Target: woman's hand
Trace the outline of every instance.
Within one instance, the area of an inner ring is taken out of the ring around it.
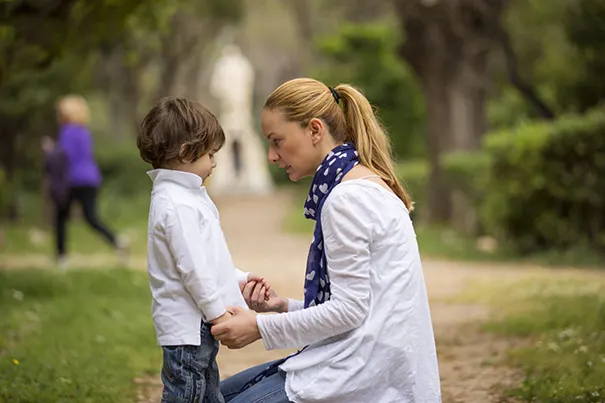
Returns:
[[[260,332],[256,320],[256,313],[240,307],[228,307],[227,310],[230,311],[232,316],[227,320],[211,327],[211,332],[215,339],[221,342],[221,344],[231,349],[239,349],[248,345],[261,338]]]
[[[285,298],[279,297],[275,291],[271,288],[268,293],[263,283],[253,282],[248,282],[242,290],[242,294],[248,306],[253,310],[257,312],[272,312],[283,313],[288,311],[288,300]]]

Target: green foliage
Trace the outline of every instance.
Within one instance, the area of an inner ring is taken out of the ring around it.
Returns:
[[[556,114],[584,111],[597,105],[605,99],[605,83],[601,76],[605,68],[605,55],[601,49],[605,39],[605,2],[598,0],[564,0],[549,2],[537,0],[511,2],[506,15],[505,24],[511,38],[521,76],[536,89],[538,94]],[[509,86],[504,60],[494,57],[492,64],[493,77],[499,85],[495,94],[489,101],[488,111],[491,125],[495,130],[516,125],[521,120],[537,116],[530,106],[519,94],[517,90]]]
[[[594,403],[602,402],[605,391],[605,331],[605,300],[604,296],[605,288],[602,282],[596,281],[567,279],[558,281],[533,282],[529,284],[515,284],[504,291],[501,285],[492,295],[500,295],[502,308],[510,311],[505,317],[487,325],[488,330],[506,335],[527,338],[529,346],[514,350],[511,354],[512,364],[519,366],[525,371],[525,378],[521,384],[510,391],[513,396],[524,402],[566,403],[571,402]]]
[[[428,182],[429,166],[427,161],[422,159],[416,159],[403,162],[397,165],[397,174],[400,180],[412,198],[414,205],[413,215],[416,217],[422,217],[426,211],[426,202],[427,198],[426,194],[426,190]]]
[[[491,161],[489,178],[479,183],[485,183],[485,199],[482,206],[483,222],[488,230],[523,254],[553,249],[563,250],[584,247],[601,253],[605,252],[605,200],[603,193],[605,178],[602,173],[605,168],[605,112],[600,108],[583,115],[567,115],[552,123],[528,123],[520,125],[513,130],[493,133],[485,139],[485,149]]]
[[[0,100],[0,116],[21,117],[35,108],[48,102],[49,94],[57,87],[56,82],[69,86],[69,82],[73,80],[74,73],[81,72],[86,64],[86,57],[94,50],[107,45],[118,38],[124,25],[126,17],[138,7],[140,0],[134,0],[118,2],[108,0],[92,2],[82,1],[42,2],[33,3],[21,0],[0,3],[2,14],[0,21],[1,50],[4,56],[0,65]],[[64,73],[63,80],[57,80],[58,69]],[[64,63],[71,59],[71,63]]]
[[[440,162],[444,170],[448,182],[452,187],[461,191],[467,196],[472,204],[469,208],[477,208],[482,201],[485,195],[485,189],[489,182],[490,155],[482,151],[459,151],[446,154],[442,157]]]
[[[135,196],[149,193],[151,189],[151,181],[145,172],[153,168],[141,159],[138,150],[134,144],[130,143],[126,143],[114,145],[100,143],[95,154],[102,174],[104,179],[104,191],[126,200]]]
[[[136,385],[132,383],[133,378],[158,373],[161,363],[161,352],[157,348],[149,310],[150,297],[146,275],[142,272],[119,270],[71,271],[63,275],[46,271],[17,270],[0,272],[0,348],[0,402],[131,402],[136,400]]]
[[[559,95],[559,102],[582,111],[586,110],[600,103],[605,101],[605,81],[602,74],[605,70],[605,55],[603,51],[603,43],[605,43],[605,2],[598,0],[581,0],[570,2],[567,6],[563,25],[569,41],[576,49],[573,66],[575,74],[571,80],[562,83]]]
[[[317,46],[320,55],[325,61],[325,65],[316,72],[315,76],[322,81],[333,86],[343,83],[353,84],[361,89],[373,105],[377,106],[378,114],[390,135],[395,153],[398,157],[418,157],[424,155],[424,105],[421,91],[413,74],[397,55],[397,49],[401,40],[398,36],[398,30],[383,23],[371,24],[345,24],[340,26],[336,34],[320,39]]]

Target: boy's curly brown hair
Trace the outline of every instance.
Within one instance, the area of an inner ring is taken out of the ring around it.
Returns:
[[[223,130],[216,117],[202,105],[194,101],[183,98],[173,97],[162,98],[157,105],[152,108],[142,121],[137,139],[137,145],[142,159],[150,164],[155,168],[167,167],[171,162],[193,162],[211,151],[217,151],[224,145],[225,137]]]

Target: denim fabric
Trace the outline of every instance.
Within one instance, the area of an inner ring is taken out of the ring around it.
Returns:
[[[178,346],[162,346],[163,352],[163,364],[161,377],[164,385],[162,403],[225,403],[220,391],[220,377],[216,357],[218,353],[219,345],[210,332],[210,325],[203,323],[201,327],[201,346],[184,345]]]
[[[290,403],[285,392],[285,372],[280,370],[276,373],[267,377],[247,388],[243,387],[260,374],[269,366],[276,361],[251,368],[241,372],[221,382],[220,389],[227,403]]]

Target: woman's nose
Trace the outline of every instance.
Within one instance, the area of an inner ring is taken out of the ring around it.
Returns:
[[[269,162],[273,164],[277,162],[279,159],[279,154],[270,147],[269,146],[268,153],[268,158]]]

